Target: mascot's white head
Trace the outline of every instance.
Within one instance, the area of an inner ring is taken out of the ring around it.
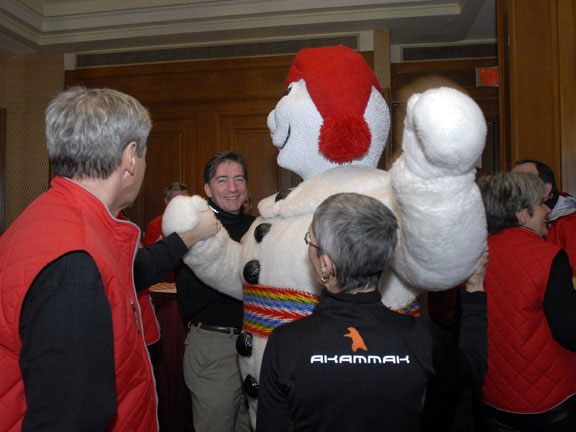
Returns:
[[[389,110],[380,92],[380,86],[374,74],[361,55],[344,46],[304,49],[298,53],[287,77],[287,92],[268,117],[268,124],[274,145],[280,148],[277,164],[298,174],[305,180],[336,166],[350,164],[376,167],[385,145],[390,125]]]

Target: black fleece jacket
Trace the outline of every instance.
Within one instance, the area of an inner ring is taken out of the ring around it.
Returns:
[[[324,291],[319,302],[311,316],[274,329],[265,350],[260,378],[257,421],[257,431],[289,431],[292,423],[295,431],[393,431],[404,432],[417,430],[424,392],[430,377],[436,376],[455,387],[480,388],[487,370],[487,325],[485,293],[463,294],[460,342],[457,347],[449,334],[441,330],[428,320],[399,314],[383,306],[379,292],[351,294],[334,294]]]

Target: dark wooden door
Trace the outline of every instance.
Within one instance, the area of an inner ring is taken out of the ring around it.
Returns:
[[[171,120],[154,122],[154,126],[148,138],[146,159],[147,165],[145,176],[140,194],[132,207],[126,211],[131,219],[144,230],[149,222],[164,211],[163,190],[172,182],[184,182],[188,178],[194,179],[196,175],[196,145],[195,141],[196,119],[188,119],[184,120]],[[191,194],[198,193],[193,182],[189,187]]]

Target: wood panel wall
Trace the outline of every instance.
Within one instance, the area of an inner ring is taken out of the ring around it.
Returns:
[[[181,181],[187,184],[192,194],[203,194],[203,169],[210,156],[217,151],[231,150],[242,154],[247,162],[249,173],[249,189],[255,203],[276,191],[295,185],[299,180],[296,176],[278,167],[276,163],[277,149],[272,145],[266,121],[268,114],[285,92],[285,81],[294,56],[202,61],[78,70],[66,72],[66,86],[83,85],[87,87],[110,87],[134,96],[149,109],[154,123],[148,142],[147,171],[139,198],[128,212],[131,219],[142,227],[164,210],[162,191],[170,182]],[[251,213],[258,213],[254,205]]]
[[[113,88],[134,96],[150,110],[154,124],[148,141],[147,170],[142,189],[136,202],[128,211],[129,217],[144,229],[150,220],[164,211],[162,190],[171,182],[178,181],[186,183],[193,194],[203,194],[203,168],[213,152],[231,150],[244,155],[249,171],[248,188],[254,203],[280,190],[295,186],[301,179],[296,175],[277,166],[276,159],[278,150],[272,145],[267,124],[267,116],[285,92],[285,83],[294,55],[264,57],[115,67],[67,71],[66,86],[81,85],[94,88],[103,87]],[[369,64],[373,65],[373,52],[363,54]],[[257,206],[253,205],[251,213],[257,215]]]
[[[539,160],[547,164],[555,171],[558,185],[567,192],[576,193],[576,79],[576,35],[576,8],[574,0],[498,0],[499,62],[501,66],[501,80],[500,95],[502,118],[502,146],[507,152],[501,156],[506,169],[512,168],[516,160],[526,158]]]

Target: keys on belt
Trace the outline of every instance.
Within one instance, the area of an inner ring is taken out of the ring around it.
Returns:
[[[200,329],[217,332],[232,335],[240,335],[241,331],[240,329],[230,327],[216,326],[211,325],[197,322],[189,322],[188,327],[191,328],[192,326]]]

